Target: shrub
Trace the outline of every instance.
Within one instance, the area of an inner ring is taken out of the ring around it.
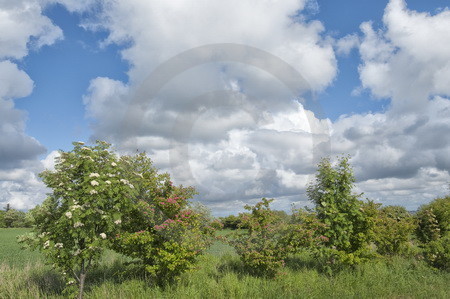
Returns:
[[[442,198],[437,198],[430,203],[421,207],[420,208],[416,216],[418,220],[418,226],[416,232],[417,236],[422,243],[423,252],[425,260],[432,266],[441,269],[450,270],[450,195]]]
[[[374,216],[373,237],[373,241],[377,248],[377,253],[384,255],[407,254],[410,252],[411,242],[411,234],[413,233],[416,226],[414,217],[403,207],[399,206],[387,206],[377,210],[376,218]]]
[[[249,228],[244,232],[238,232],[228,239],[229,244],[233,246],[238,254],[246,269],[250,273],[259,276],[274,277],[279,273],[279,269],[284,265],[284,260],[288,253],[288,249],[282,245],[281,238],[282,229],[278,218],[269,207],[273,199],[268,199],[264,198],[254,206],[246,206],[244,207],[252,213],[245,214],[242,218],[243,225]]]
[[[130,170],[128,180],[133,183],[137,191],[137,195],[133,200],[132,208],[122,219],[122,231],[115,236],[113,248],[118,252],[136,259],[157,283],[161,284],[172,280],[180,274],[190,269],[194,266],[199,255],[208,248],[213,230],[210,225],[211,219],[210,213],[205,206],[198,205],[192,206],[188,200],[196,193],[193,188],[173,185],[168,174],[159,174],[149,158],[142,154],[133,157],[123,157],[121,163],[123,167]]]
[[[323,243],[328,241],[327,237],[318,234],[317,232],[322,232],[326,229],[326,225],[319,221],[315,212],[304,209],[293,209],[289,224],[284,226],[284,228],[282,232],[280,241],[283,247],[290,253],[296,253],[305,249],[309,250],[317,248],[323,245]]]
[[[448,271],[450,271],[450,234],[448,231],[445,235],[438,239],[432,241],[424,245],[424,258],[431,266]]]
[[[352,190],[354,186],[355,179],[347,157],[341,157],[338,161],[337,165],[333,166],[329,158],[324,158],[318,165],[318,169],[314,183],[310,184],[307,189],[307,193],[310,200],[314,202],[317,216],[320,221],[324,225],[322,230],[318,230],[317,233],[328,238],[323,247],[317,249],[316,256],[326,260],[327,270],[331,267],[347,264],[353,265],[361,262],[366,259],[368,253],[367,248],[372,223],[369,217],[365,213],[363,207],[363,202],[358,199],[360,195],[353,194]]]
[[[418,220],[418,226],[416,232],[417,236],[421,242],[426,243],[436,240],[450,231],[450,195],[442,198],[438,198],[426,205],[421,206],[418,211],[416,216]]]
[[[52,189],[52,193],[42,204],[31,211],[35,224],[34,234],[22,237],[21,241],[43,252],[47,262],[57,269],[64,275],[68,287],[66,291],[77,291],[72,287],[78,285],[78,297],[82,297],[86,277],[90,270],[99,262],[101,254],[109,239],[113,236],[120,226],[123,214],[129,207],[129,199],[134,195],[134,186],[127,181],[122,179],[123,171],[118,165],[118,158],[109,150],[110,144],[98,141],[95,146],[86,146],[81,142],[73,142],[74,148],[71,152],[62,152],[56,162],[54,171],[46,170],[40,174],[45,184]]]
[[[234,215],[228,215],[230,216],[222,217],[220,219],[225,229],[238,229],[240,224],[241,224],[241,221],[239,217]]]

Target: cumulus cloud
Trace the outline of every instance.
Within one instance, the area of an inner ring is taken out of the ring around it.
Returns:
[[[2,191],[0,197],[0,206],[9,202],[14,209],[27,209],[32,207],[44,198],[46,190],[35,174],[44,168],[38,157],[46,152],[45,148],[39,141],[25,133],[26,113],[15,108],[14,99],[26,97],[31,94],[34,84],[31,78],[14,62],[27,56],[30,49],[35,50],[47,45],[51,45],[63,37],[61,29],[53,24],[51,20],[42,14],[44,1],[20,0],[16,1],[0,1],[0,137],[0,186]]]
[[[358,179],[358,189],[371,198],[386,203],[402,204],[412,209],[444,192],[443,188],[450,179],[449,101],[450,15],[445,9],[433,15],[409,10],[403,0],[391,0],[385,10],[382,29],[375,28],[371,22],[360,24],[362,35],[352,34],[335,41],[327,37],[323,24],[317,20],[306,21],[320,9],[316,1],[296,0],[278,1],[119,1],[25,0],[13,2],[0,0],[0,34],[6,43],[0,43],[0,92],[1,133],[17,144],[15,150],[0,142],[1,155],[0,184],[4,191],[0,202],[11,201],[20,208],[32,207],[46,191],[34,174],[46,167],[51,168],[56,151],[40,162],[36,157],[44,152],[43,145],[24,133],[26,114],[14,108],[14,98],[27,96],[33,89],[33,81],[8,58],[21,59],[32,49],[51,44],[63,37],[62,33],[42,12],[42,7],[58,2],[71,11],[88,15],[81,25],[88,30],[105,30],[109,33],[100,45],[117,44],[122,47],[121,55],[130,65],[127,83],[105,77],[93,78],[83,99],[94,133],[93,139],[105,139],[112,142],[122,153],[147,152],[161,170],[170,172],[178,183],[196,186],[202,195],[198,198],[221,214],[240,211],[245,203],[253,203],[262,196],[275,197],[274,208],[289,209],[290,203],[306,204],[305,186],[312,178],[318,158],[328,154],[349,153]],[[313,94],[325,90],[338,74],[335,54],[346,55],[355,47],[361,55],[359,70],[361,85],[357,90],[368,89],[374,98],[391,98],[391,106],[384,112],[343,116],[333,122],[322,117],[318,103],[311,100]],[[18,35],[11,34],[11,25],[19,28]],[[204,46],[221,43],[219,47]]]
[[[351,51],[351,50],[359,47],[360,41],[360,40],[357,34],[350,34],[341,38],[336,41],[336,52],[341,55],[348,55]]]
[[[50,19],[42,14],[42,6],[40,1],[26,0],[9,1],[3,0],[0,4],[0,58],[9,58],[20,59],[27,55],[30,48],[39,48],[46,45],[51,45],[57,40],[63,37],[61,29],[53,24]]]
[[[45,153],[44,147],[35,139],[25,134],[25,116],[24,112],[14,108],[14,104],[11,98],[25,97],[31,93],[33,86],[33,82],[26,73],[18,69],[17,66],[9,61],[0,61],[0,131],[2,137],[0,141],[0,168],[3,169],[19,166],[23,161],[35,159],[39,154]]]
[[[385,10],[382,29],[374,29],[370,22],[362,23],[361,28],[363,35],[359,49],[362,61],[359,70],[362,87],[367,88],[375,98],[391,98],[391,106],[386,113],[368,113],[360,115],[343,116],[332,124],[332,143],[334,153],[347,153],[352,155],[360,190],[366,192],[368,196],[389,204],[401,204],[413,209],[439,195],[445,194],[447,185],[450,180],[450,134],[450,101],[449,78],[446,74],[450,61],[450,10],[444,10],[435,15],[408,10],[403,0],[391,0]]]
[[[450,67],[450,11],[446,9],[435,15],[408,10],[403,0],[391,0],[385,10],[383,20],[386,30],[375,30],[370,23],[362,23],[361,28],[364,35],[360,48],[361,57],[364,63],[359,68],[362,85],[370,90],[374,96],[382,98],[392,98],[392,110],[399,113],[410,111],[419,111],[428,104],[430,97],[434,95],[450,95],[450,85],[448,79]]]
[[[322,143],[326,145],[329,122],[318,120],[314,113],[303,108],[308,91],[321,91],[331,83],[337,73],[336,60],[331,42],[324,35],[324,26],[318,21],[302,22],[301,14],[306,4],[308,11],[318,7],[317,2],[292,0],[279,2],[263,1],[135,1],[105,1],[103,9],[96,21],[89,20],[84,23],[84,27],[92,30],[105,29],[110,33],[102,44],[116,43],[126,46],[121,55],[130,63],[129,82],[122,82],[106,78],[97,78],[92,81],[84,99],[87,114],[92,120],[95,137],[112,141],[123,151],[134,152],[138,149],[147,151],[159,167],[170,172],[179,183],[197,185],[201,194],[201,199],[215,207],[223,202],[250,201],[262,196],[278,197],[298,195],[305,189],[304,183],[311,172]],[[219,43],[224,45],[215,49],[201,46]],[[171,60],[167,60],[191,49],[195,50]]]
[[[279,80],[283,72],[274,64],[262,69],[255,66],[256,54],[238,55],[237,63],[215,59],[223,54],[199,48],[193,55],[176,60],[164,72],[157,68],[171,57],[190,49],[213,43],[234,43],[248,45],[279,57],[295,69],[307,83],[302,90],[321,91],[331,83],[337,72],[336,60],[330,39],[323,35],[324,27],[319,21],[306,22],[301,16],[306,1],[286,1],[282,3],[229,1],[225,2],[146,2],[137,0],[130,3],[110,2],[97,21],[86,22],[84,26],[93,30],[104,28],[110,33],[104,42],[126,45],[121,55],[130,63],[128,83],[102,78],[94,79],[84,99],[88,115],[92,118],[96,137],[112,140],[125,151],[146,150],[161,168],[170,172],[179,182],[196,185],[211,207],[224,208],[223,202],[234,203],[251,202],[262,196],[279,197],[277,207],[284,207],[290,202],[304,202],[306,184],[312,177],[318,157],[329,154],[329,129],[333,153],[352,154],[360,189],[367,187],[371,196],[387,202],[406,202],[408,186],[415,186],[416,195],[407,205],[412,208],[431,197],[431,187],[448,181],[448,128],[448,70],[449,56],[448,33],[449,11],[445,10],[433,16],[408,10],[403,1],[393,0],[386,6],[383,29],[374,29],[371,21],[361,24],[362,36],[350,34],[334,42],[337,54],[346,55],[356,47],[361,55],[360,75],[361,87],[357,90],[368,89],[375,98],[391,98],[392,104],[386,113],[371,113],[342,117],[333,123],[318,119],[319,111],[304,110],[305,94],[294,93]],[[397,181],[405,189],[397,190],[383,188]],[[372,190],[375,184],[381,186],[378,193]],[[199,65],[195,61],[210,62]]]

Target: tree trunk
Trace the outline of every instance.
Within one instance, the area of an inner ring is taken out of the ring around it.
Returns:
[[[77,298],[79,299],[83,299],[84,286],[85,284],[86,273],[82,272],[81,274],[80,272],[79,290],[79,293]]]

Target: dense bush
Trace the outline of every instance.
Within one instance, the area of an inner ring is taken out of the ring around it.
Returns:
[[[238,229],[241,223],[241,219],[237,216],[233,215],[228,215],[230,216],[222,217],[220,219],[221,223],[222,223],[224,228],[227,229]]]
[[[158,174],[150,159],[143,154],[135,156],[125,157],[121,160],[122,167],[130,170],[127,180],[133,184],[137,192],[131,211],[122,218],[121,230],[113,239],[113,248],[117,251],[130,257],[138,259],[140,263],[157,283],[164,283],[171,280],[180,274],[192,268],[200,254],[209,246],[213,229],[211,225],[212,218],[208,210],[202,205],[193,205],[187,200],[195,194],[194,188],[173,185],[168,174]]]
[[[77,291],[80,299],[83,294],[84,284],[88,273],[99,261],[104,249],[109,247],[139,260],[144,269],[160,282],[168,280],[192,267],[197,257],[207,247],[212,229],[206,220],[208,216],[189,206],[188,200],[195,192],[194,188],[175,187],[167,174],[159,174],[145,154],[117,157],[110,149],[110,145],[100,141],[94,146],[86,146],[79,142],[74,143],[74,149],[69,152],[62,152],[56,163],[54,171],[47,170],[40,174],[45,184],[53,191],[43,203],[31,211],[35,225],[34,233],[22,237],[22,242],[43,252],[47,261],[62,273],[66,280],[68,294]]]
[[[416,226],[414,217],[403,207],[399,206],[386,206],[377,210],[377,213],[374,218],[373,235],[373,241],[377,248],[377,253],[384,255],[406,254],[410,252],[411,246],[411,236]]]
[[[310,250],[318,248],[323,245],[323,243],[328,241],[328,238],[322,235],[318,234],[318,232],[322,232],[326,230],[326,225],[319,221],[315,212],[304,209],[294,209],[293,211],[288,225],[284,225],[282,230],[280,242],[282,247],[290,253],[296,253],[303,250]]]
[[[278,274],[279,270],[284,264],[284,260],[289,252],[287,248],[282,244],[281,240],[283,228],[280,224],[279,219],[269,206],[273,199],[268,199],[264,198],[254,206],[244,206],[251,213],[246,214],[242,219],[243,224],[248,227],[247,231],[236,233],[227,240],[235,249],[248,272],[260,276],[273,277]]]
[[[4,211],[0,210],[0,228],[6,228],[13,227],[11,228],[27,227],[31,227],[32,224],[31,221],[29,214],[9,207],[9,204],[5,209]]]
[[[424,256],[426,261],[433,267],[445,270],[450,271],[450,233],[448,232],[438,239],[432,241],[424,245]]]
[[[341,157],[338,161],[337,165],[333,166],[329,158],[324,158],[318,165],[318,169],[314,183],[310,184],[307,189],[308,198],[315,204],[315,209],[318,218],[324,225],[323,229],[317,231],[317,234],[325,236],[327,240],[324,247],[319,248],[316,253],[317,257],[326,261],[328,269],[343,264],[348,264],[353,265],[361,262],[367,257],[368,253],[367,247],[371,228],[373,224],[371,220],[364,211],[363,206],[363,202],[358,199],[360,195],[353,194],[352,190],[354,186],[355,179],[347,157]]]
[[[450,231],[450,196],[445,196],[447,197],[438,198],[426,205],[421,206],[418,211],[416,216],[418,220],[418,227],[416,231],[417,236],[421,241],[425,243],[433,241],[438,239],[445,234]]]
[[[427,205],[421,206],[416,216],[418,220],[418,227],[416,231],[417,236],[422,243],[425,260],[434,267],[443,269],[450,270],[450,195],[442,198],[437,198]]]
[[[63,274],[68,286],[67,290],[75,292],[74,286],[78,285],[78,297],[82,297],[86,277],[88,272],[99,262],[101,255],[109,239],[113,236],[120,226],[123,215],[130,207],[131,199],[135,195],[134,186],[122,178],[123,170],[118,166],[119,158],[109,150],[110,145],[104,142],[99,142],[94,146],[86,146],[81,142],[75,142],[73,151],[67,152],[62,152],[56,162],[55,171],[47,170],[40,174],[44,182],[52,191],[48,198],[39,206],[32,210],[35,225],[34,234],[23,237],[22,241],[43,252],[47,261]]]

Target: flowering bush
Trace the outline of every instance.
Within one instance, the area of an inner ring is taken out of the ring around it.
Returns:
[[[66,279],[69,291],[74,287],[78,286],[78,297],[82,297],[85,280],[90,269],[96,265],[109,238],[113,237],[120,226],[122,215],[130,208],[131,200],[135,193],[134,186],[129,183],[125,183],[120,180],[122,174],[121,169],[117,167],[118,159],[109,149],[109,144],[98,141],[95,146],[86,146],[81,142],[73,142],[74,148],[71,152],[60,152],[60,156],[57,160],[54,171],[46,170],[40,174],[45,184],[52,189],[52,193],[42,204],[31,211],[35,222],[34,234],[22,237],[21,241],[43,252],[47,261],[62,273]]]
[[[447,197],[437,198],[430,203],[421,207],[420,208],[416,216],[418,221],[418,226],[416,232],[417,235],[422,244],[425,260],[434,267],[443,269],[450,270],[450,196],[445,196]]]
[[[168,174],[158,174],[150,159],[143,154],[132,157],[128,156],[123,158],[120,162],[121,167],[128,170],[127,180],[132,183],[137,191],[132,208],[122,219],[121,231],[115,236],[113,248],[123,254],[138,259],[145,269],[154,279],[158,283],[163,283],[171,280],[180,274],[194,267],[197,257],[210,246],[212,229],[201,211],[193,207],[188,200],[196,193],[193,188],[173,185]]]

